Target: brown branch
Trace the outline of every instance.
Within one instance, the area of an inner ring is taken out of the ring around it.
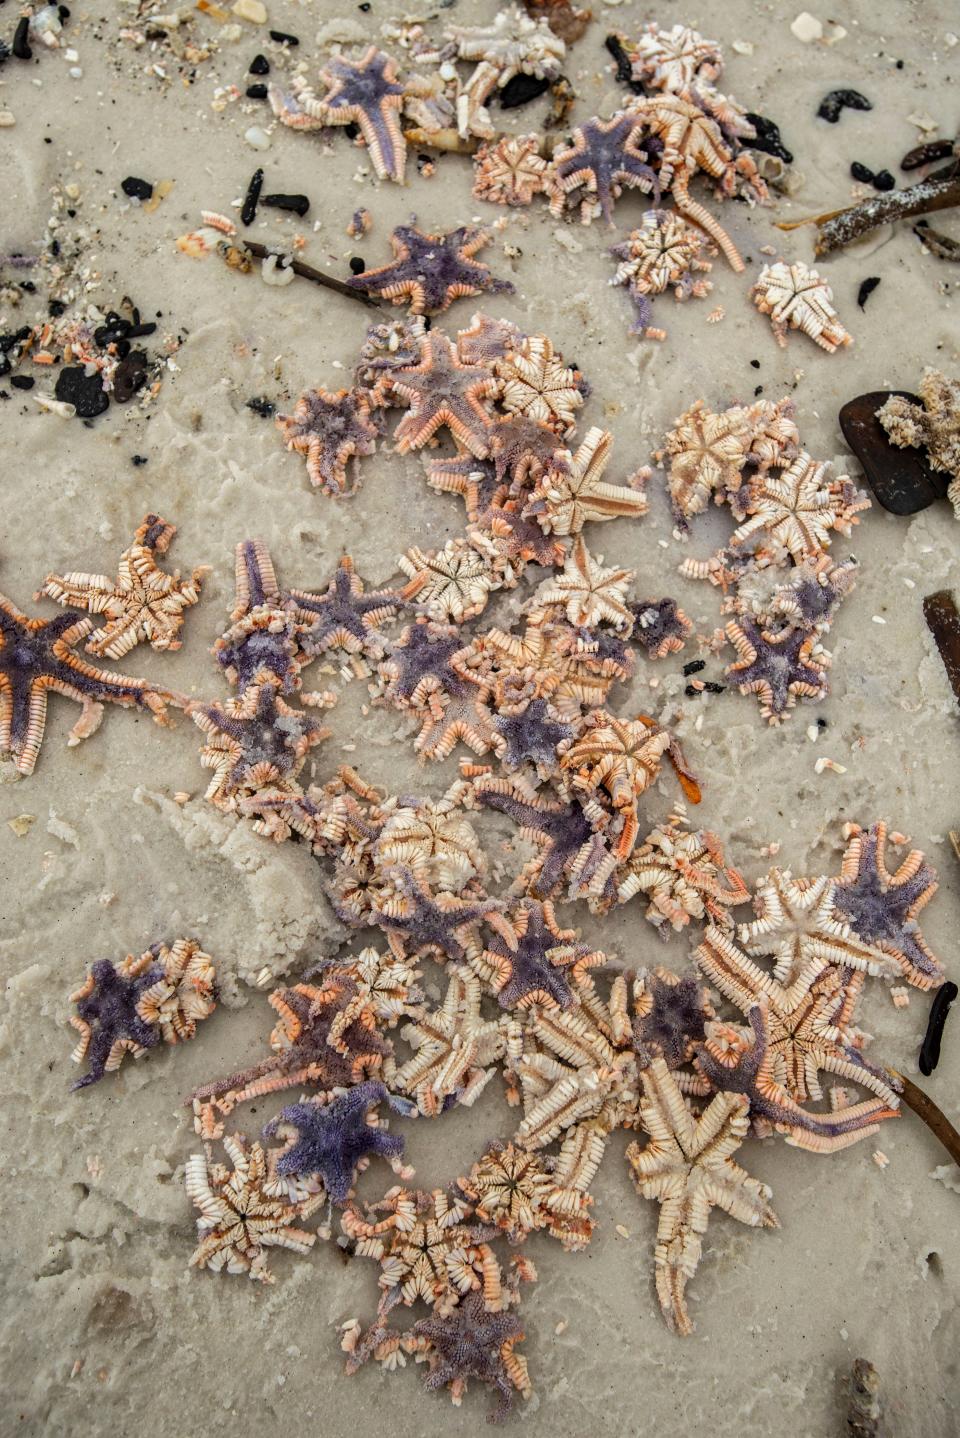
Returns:
[[[777,229],[791,230],[807,224],[815,224],[818,229],[815,251],[817,257],[843,247],[886,223],[960,205],[960,180],[952,166],[944,177],[932,176],[908,188],[876,196],[858,205],[792,222],[778,222]]]
[[[291,259],[288,265],[297,276],[304,278],[370,307],[380,309],[379,303],[364,293],[351,287],[347,284],[330,276],[299,260]],[[235,243],[243,248],[256,258],[264,259],[278,252],[258,242],[238,237]]]
[[[908,1078],[894,1069],[887,1070],[902,1088],[902,1099],[927,1126],[934,1135],[946,1149],[953,1161],[960,1167],[960,1135],[934,1101]]]

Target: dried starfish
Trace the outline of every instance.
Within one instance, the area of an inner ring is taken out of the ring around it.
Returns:
[[[476,943],[475,933],[479,920],[502,909],[500,901],[489,898],[466,898],[442,890],[434,896],[409,868],[397,864],[386,873],[388,886],[374,899],[369,920],[382,928],[394,953],[402,957],[434,955],[459,964]]]
[[[561,356],[555,352],[551,342],[544,334],[525,337],[508,351],[505,357],[494,364],[494,372],[500,382],[499,400],[507,412],[525,415],[528,419],[556,428],[562,433],[572,429],[576,421],[576,411],[583,403],[583,378],[579,371],[563,365]]]
[[[461,623],[477,616],[484,609],[489,593],[503,585],[504,576],[468,536],[448,540],[441,551],[425,552],[415,546],[397,560],[398,565],[409,578],[402,594],[407,601],[415,600],[434,620]]]
[[[204,797],[227,811],[235,809],[238,797],[245,792],[293,782],[302,769],[309,750],[329,736],[330,731],[304,712],[292,709],[283,699],[278,684],[263,682],[248,687],[241,696],[228,699],[223,706],[192,701],[187,707],[191,717],[208,738],[201,752],[201,765],[215,771]]]
[[[367,456],[375,452],[377,431],[370,418],[370,405],[364,393],[357,389],[341,389],[334,393],[320,387],[303,392],[292,415],[277,415],[276,422],[282,432],[288,450],[295,450],[306,456],[308,474],[313,485],[332,495],[342,495],[348,492],[347,464],[351,456]]]
[[[441,427],[447,426],[461,445],[481,459],[488,454],[492,417],[486,401],[496,391],[496,382],[483,367],[462,362],[455,347],[446,336],[435,332],[425,337],[418,364],[392,371],[387,383],[390,392],[410,407],[395,431],[396,448],[401,453],[423,447]]]
[[[668,487],[674,519],[681,538],[689,534],[689,520],[706,508],[712,494],[718,503],[723,501],[727,492],[737,490],[749,447],[749,437],[743,408],[733,407],[717,415],[707,410],[701,399],[675,421],[675,428],[666,435],[663,448],[653,456],[659,464],[669,457]]]
[[[351,1196],[356,1176],[370,1162],[366,1155],[376,1155],[387,1159],[396,1172],[400,1172],[404,1140],[380,1127],[371,1111],[384,1100],[399,1112],[409,1115],[413,1106],[390,1095],[379,1080],[369,1080],[351,1089],[329,1097],[321,1096],[285,1108],[263,1129],[266,1137],[290,1135],[290,1142],[272,1164],[273,1172],[279,1179],[299,1184],[316,1176],[322,1181],[323,1191],[332,1203],[343,1206]]]
[[[404,1344],[406,1350],[426,1359],[429,1370],[423,1384],[431,1390],[449,1386],[454,1404],[459,1404],[470,1380],[476,1380],[499,1395],[498,1404],[491,1421],[499,1421],[510,1412],[515,1390],[527,1399],[532,1391],[525,1359],[513,1350],[525,1336],[520,1320],[510,1310],[489,1310],[481,1292],[471,1292],[450,1312],[418,1320]]]
[[[666,939],[668,926],[677,932],[688,925],[692,917],[701,920],[706,917],[723,929],[731,925],[729,909],[749,901],[749,892],[739,872],[725,864],[722,844],[715,834],[704,830],[691,831],[686,826],[686,815],[678,811],[650,832],[644,841],[631,855],[617,890],[617,900],[625,903],[637,893],[642,893],[650,900],[645,916]]]
[[[704,257],[717,252],[699,231],[686,224],[680,216],[663,210],[650,210],[644,215],[641,227],[630,232],[626,241],[612,248],[611,254],[620,261],[610,285],[626,286],[636,314],[630,333],[658,340],[665,338],[667,332],[651,327],[652,307],[649,297],[664,293],[669,288],[673,288],[676,300],[684,301],[691,297],[704,298],[710,291],[713,284],[702,276],[711,271],[713,265]]]
[[[101,574],[70,572],[63,575],[48,574],[37,597],[46,596],[65,606],[107,616],[107,625],[95,631],[83,648],[98,657],[120,658],[145,639],[158,651],[177,650],[181,645],[179,634],[183,624],[183,611],[198,602],[205,568],[194,569],[190,579],[181,581],[179,571],[168,575],[156,564],[156,556],[166,553],[177,527],[154,514],[148,514],[136,532],[133,545],[121,554],[116,580]]]
[[[663,1314],[670,1329],[686,1337],[693,1329],[685,1301],[685,1287],[696,1272],[702,1253],[702,1241],[713,1206],[719,1207],[739,1221],[755,1227],[779,1227],[779,1221],[768,1203],[772,1190],[747,1174],[732,1158],[749,1131],[749,1100],[739,1093],[718,1093],[697,1119],[663,1059],[657,1057],[639,1074],[644,1096],[639,1107],[642,1124],[650,1139],[642,1151],[636,1143],[627,1148],[627,1157],[639,1194],[661,1202],[655,1254],[657,1292]]]
[[[460,810],[466,784],[461,781],[452,786],[439,801],[426,798],[406,800],[390,815],[377,838],[375,848],[378,864],[403,864],[420,881],[447,892],[458,893],[468,881],[482,873],[486,867],[486,860],[474,828]]]
[[[509,484],[514,492],[522,490],[538,479],[549,465],[563,466],[565,450],[562,437],[549,427],[519,415],[511,415],[496,419],[489,436],[490,451],[495,463],[495,471],[498,484]]]
[[[75,653],[75,645],[94,630],[94,620],[69,612],[51,619],[30,619],[18,610],[11,601],[0,594],[0,751],[11,752],[18,772],[26,776],[33,772],[44,735],[48,694],[53,691],[81,703],[82,712],[67,738],[71,747],[93,734],[102,720],[104,703],[149,709],[158,723],[166,721],[166,704],[174,696],[146,681],[96,668]]]
[[[479,62],[466,83],[458,88],[456,105],[457,127],[460,136],[480,135],[486,138],[492,137],[493,129],[485,104],[495,89],[504,87],[519,73],[546,79],[558,78],[566,46],[550,29],[545,22],[532,19],[515,6],[510,10],[501,11],[488,27],[450,27],[445,34],[455,48],[457,58]]]
[[[756,881],[753,903],[756,919],[738,926],[738,940],[750,956],[773,959],[773,980],[802,995],[828,966],[862,970],[874,975],[890,969],[881,952],[852,933],[845,915],[838,910],[836,899],[836,881],[824,876],[797,879],[788,871],[774,868]],[[737,962],[737,950],[728,937],[713,935],[717,948],[728,952],[732,962]]]
[[[300,628],[298,643],[302,652],[312,658],[328,652],[341,651],[347,655],[359,673],[369,672],[360,659],[380,660],[384,655],[388,644],[380,626],[394,618],[399,610],[406,606],[400,591],[384,590],[365,593],[363,581],[355,571],[351,557],[344,554],[325,592],[317,593],[295,589],[288,590],[287,599]]]
[[[552,1175],[553,1165],[539,1154],[531,1153],[510,1142],[497,1141],[490,1144],[467,1176],[458,1179],[458,1186],[474,1204],[478,1216],[504,1233],[512,1244],[519,1244],[532,1233],[555,1221],[548,1205],[558,1186]]]
[[[643,646],[649,659],[658,660],[683,650],[686,638],[693,629],[693,623],[673,599],[666,597],[658,600],[651,599],[632,602],[629,607],[634,617],[631,639]]]
[[[266,1267],[268,1247],[280,1246],[304,1255],[315,1242],[316,1234],[293,1226],[316,1210],[325,1201],[322,1192],[297,1203],[267,1196],[268,1168],[266,1156],[259,1143],[248,1144],[241,1133],[223,1141],[234,1170],[213,1161],[209,1152],[192,1155],[186,1164],[185,1183],[187,1195],[201,1212],[196,1224],[200,1241],[189,1262],[192,1266],[245,1274],[252,1279],[271,1284],[276,1280]]]
[[[215,966],[209,955],[202,950],[198,941],[193,939],[176,939],[172,946],[154,944],[148,952],[153,962],[160,965],[162,974],[153,985],[142,993],[137,1005],[137,1011],[149,1024],[157,1025],[164,1041],[170,1043],[189,1040],[195,1035],[197,1024],[209,1016],[216,1006],[217,991]]]
[[[331,59],[320,74],[330,89],[317,106],[323,123],[329,125],[358,124],[378,176],[403,184],[406,154],[406,144],[400,127],[399,116],[404,94],[404,86],[397,82],[396,61],[371,45],[359,61],[354,62],[338,56]]]
[[[445,999],[440,1007],[421,1016],[401,1030],[403,1038],[415,1051],[414,1056],[398,1068],[393,1081],[395,1089],[415,1100],[421,1113],[431,1118],[439,1115],[455,1104],[471,1106],[493,1076],[495,1063],[503,1056],[506,1040],[502,1022],[483,1018],[481,1011],[483,993],[479,979],[465,967],[455,967],[452,971]]]
[[[773,565],[748,571],[738,580],[735,595],[724,605],[738,615],[749,618],[763,629],[775,629],[784,624],[821,635],[828,631],[836,608],[855,586],[857,563],[851,559],[838,564],[828,555],[821,553],[805,556],[784,578],[781,570]]]
[[[634,571],[613,567],[604,569],[602,556],[592,557],[580,536],[561,573],[542,587],[537,599],[544,606],[556,606],[564,610],[568,622],[576,626],[594,626],[603,620],[617,629],[628,627],[632,619],[625,601],[626,587],[634,577]]]
[[[547,186],[547,163],[540,153],[540,137],[535,134],[524,136],[503,136],[493,145],[481,145],[474,158],[474,181],[472,193],[478,199],[497,204],[513,206],[528,206],[535,195],[543,192]]]
[[[845,475],[830,479],[828,464],[815,461],[802,450],[787,470],[759,474],[753,483],[750,504],[750,516],[733,534],[730,545],[737,548],[756,535],[786,549],[798,564],[807,554],[816,554],[829,545],[832,529],[848,535],[859,513],[870,507],[870,500],[863,492],[856,489]]]
[[[500,761],[508,770],[519,768],[527,762],[533,763],[539,770],[556,768],[558,745],[573,738],[573,727],[559,719],[558,713],[545,698],[534,697],[519,706],[498,703],[493,725],[492,743]]]
[[[457,297],[476,295],[484,292],[501,293],[514,291],[511,283],[493,278],[488,266],[472,258],[490,241],[486,231],[465,226],[442,234],[424,233],[413,226],[396,227],[390,237],[395,259],[384,266],[352,276],[347,282],[350,287],[366,294],[375,294],[401,305],[409,299],[411,315],[442,313]]]
[[[897,964],[908,982],[921,989],[936,988],[943,980],[943,966],[927,946],[920,932],[917,916],[938,888],[936,871],[925,860],[921,850],[911,849],[893,874],[886,866],[887,825],[881,821],[865,830],[853,824],[834,893],[834,900],[839,916],[847,921],[856,938],[890,956]]]
[[[823,699],[828,691],[826,673],[832,658],[820,645],[817,634],[790,626],[776,632],[760,628],[745,618],[725,625],[725,634],[737,653],[738,659],[724,671],[741,694],[756,693],[760,701],[762,715],[772,726],[782,723],[799,698]]]
[[[139,958],[130,955],[116,966],[108,960],[98,960],[93,964],[83,985],[69,996],[69,1002],[77,1004],[78,1012],[69,1021],[81,1036],[71,1056],[78,1064],[90,1052],[90,1070],[71,1085],[72,1089],[80,1089],[97,1082],[107,1073],[118,1069],[126,1052],[131,1052],[137,1059],[160,1041],[161,1027],[139,1011],[141,1001],[164,977],[164,971],[153,951],[149,950]]]
[[[651,89],[681,95],[699,80],[717,78],[722,67],[722,55],[717,42],[706,39],[694,29],[677,23],[669,30],[660,29],[654,21],[645,26],[638,39],[630,44],[633,77]]]
[[[525,898],[498,922],[496,932],[483,952],[469,956],[471,965],[497,997],[500,1008],[521,1009],[534,1004],[549,1008],[568,1008],[575,1004],[575,990],[589,968],[606,962],[606,955],[578,942],[576,930],[559,928],[552,902]]]
[[[379,673],[386,682],[382,698],[397,707],[429,712],[429,695],[461,699],[476,688],[477,679],[473,679],[467,666],[472,650],[456,627],[421,619],[405,629],[397,642],[391,645],[389,656],[379,667]]]
[[[491,317],[481,312],[473,314],[470,327],[458,331],[456,339],[458,355],[464,363],[486,366],[504,358],[513,347],[521,343],[524,337],[518,327],[510,321]]]
[[[227,679],[242,692],[252,685],[270,681],[279,684],[283,693],[290,693],[300,687],[300,671],[306,661],[299,647],[299,628],[290,610],[287,592],[281,590],[270,554],[264,540],[254,539],[240,542],[235,549],[235,605],[230,615],[231,625],[216,641],[213,652]]]
[[[561,769],[569,778],[572,787],[583,795],[591,796],[599,790],[605,791],[614,809],[624,816],[624,827],[617,849],[618,857],[626,857],[632,851],[639,827],[637,800],[659,775],[663,756],[673,742],[668,730],[641,720],[623,720],[602,709],[591,711],[583,731],[561,757]]]
[[[514,891],[526,892],[543,899],[556,894],[565,877],[581,873],[603,843],[600,830],[608,818],[595,803],[582,804],[576,797],[566,802],[550,799],[525,788],[514,779],[482,774],[474,781],[477,803],[507,815],[517,825],[522,836],[537,845],[543,852],[526,867],[514,886]]]
[[[562,536],[579,534],[586,522],[605,521],[620,517],[641,517],[648,512],[648,503],[642,491],[629,487],[605,483],[602,478],[610,459],[613,437],[609,432],[596,427],[590,429],[575,454],[561,451],[561,466],[548,466],[537,483],[529,508],[546,532]]]
[[[598,212],[611,226],[613,205],[624,187],[637,188],[646,193],[657,188],[657,176],[650,163],[651,155],[644,147],[646,137],[643,125],[634,115],[621,112],[608,121],[592,118],[574,130],[571,146],[558,148],[553,157],[551,213],[561,216],[572,192],[583,191],[580,207],[582,223],[589,224]]]
[[[960,381],[948,379],[943,373],[931,367],[926,367],[919,385],[920,405],[893,394],[876,413],[892,444],[898,447],[925,447],[931,467],[952,477],[946,495],[960,518]]]
[[[776,340],[780,347],[786,347],[788,329],[799,329],[829,353],[852,343],[852,338],[840,322],[832,303],[833,295],[831,287],[817,271],[798,261],[788,266],[784,261],[778,261],[772,265],[764,266],[749,293],[761,314],[769,315]]]
[[[661,1058],[669,1070],[679,1070],[689,1063],[706,1036],[706,1023],[716,1017],[706,990],[692,977],[681,978],[659,966],[653,970],[641,970],[632,981],[634,1016],[630,1020],[627,999],[627,976],[621,975],[614,980],[610,997],[610,1009],[613,1020],[612,1033],[618,1044],[627,1044],[636,1055],[641,1068],[647,1067],[653,1057]],[[688,1081],[685,1074],[677,1079],[683,1086]]]

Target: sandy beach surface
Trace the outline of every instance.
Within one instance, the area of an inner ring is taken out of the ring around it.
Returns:
[[[846,3],[837,44],[803,43],[790,32],[794,9],[735,0],[721,9],[596,4],[593,25],[564,61],[577,97],[570,124],[623,103],[602,43],[606,32],[681,20],[720,40],[726,54],[725,90],[777,123],[795,156],[793,191],[767,208],[712,204],[750,262],[743,277],[716,261],[710,299],[656,304],[665,342],[636,341],[607,250],[644,212],[641,196],[622,198],[615,230],[554,220],[543,205],[508,213],[472,198],[470,161],[446,154],[427,178],[411,162],[406,187],[376,182],[362,149],[277,127],[264,104],[242,98],[254,54],[267,53],[276,73],[324,54],[314,38],[372,39],[403,4],[267,1],[270,25],[301,37],[291,58],[251,24],[231,44],[209,16],[195,16],[189,33],[218,43],[210,59],[183,67],[167,48],[120,39],[134,6],[78,3],[58,49],[0,67],[0,104],[16,121],[0,132],[0,252],[40,254],[59,235],[81,294],[106,311],[128,296],[158,327],[148,350],[170,355],[154,400],[114,406],[91,424],[61,418],[0,379],[0,452],[6,503],[0,538],[0,589],[33,615],[57,612],[32,596],[49,570],[109,571],[149,510],[179,526],[166,566],[211,568],[176,655],[139,647],[117,666],[197,697],[227,697],[210,651],[232,605],[235,543],[261,535],[286,583],[319,588],[346,551],[371,587],[397,578],[396,556],[412,544],[435,548],[463,529],[460,502],[426,488],[420,458],[380,445],[355,496],[338,502],[310,489],[301,460],[247,401],[260,396],[287,410],[305,386],[347,384],[369,317],[359,305],[300,281],[281,289],[176,251],[204,208],[230,212],[258,163],[270,189],[310,195],[306,219],[264,209],[248,235],[267,244],[305,235],[304,259],[342,279],[352,254],[383,264],[392,227],[414,216],[425,230],[508,218],[484,256],[516,293],[458,302],[439,322],[451,334],[479,308],[550,336],[593,386],[579,431],[600,423],[616,437],[609,477],[620,481],[647,462],[674,418],[699,397],[715,409],[754,396],[793,396],[804,447],[859,477],[836,423],[840,404],[864,390],[915,387],[925,363],[957,373],[956,267],[926,254],[906,223],[823,262],[853,346],[830,357],[798,334],[781,350],[746,295],[766,247],[812,262],[811,231],[778,232],[772,224],[850,203],[850,161],[888,168],[924,137],[918,114],[953,135],[960,50],[941,5]],[[307,1259],[277,1251],[274,1288],[187,1269],[196,1231],[182,1172],[198,1142],[182,1097],[199,1083],[261,1057],[274,1017],[252,980],[266,965],[283,982],[353,939],[333,915],[304,846],[271,844],[204,803],[197,730],[185,717],[163,731],[147,715],[110,708],[90,741],[66,748],[75,706],[52,695],[44,750],[30,779],[0,769],[2,1171],[6,1196],[0,1322],[3,1434],[232,1435],[391,1433],[403,1437],[480,1432],[489,1396],[472,1390],[461,1408],[421,1390],[421,1369],[344,1377],[337,1325],[375,1313],[378,1269],[320,1243]],[[664,1327],[652,1285],[656,1207],[636,1197],[616,1134],[593,1187],[598,1233],[581,1255],[537,1237],[527,1246],[540,1274],[522,1309],[535,1395],[508,1421],[533,1438],[596,1433],[821,1438],[844,1432],[843,1380],[861,1353],[878,1368],[891,1436],[945,1438],[957,1432],[957,1174],[929,1132],[909,1112],[863,1144],[821,1159],[770,1140],[748,1144],[746,1166],[772,1188],[781,1229],[758,1234],[715,1214],[690,1294],[695,1333],[682,1341]],[[704,787],[700,817],[751,882],[775,860],[798,875],[835,872],[843,822],[885,819],[929,855],[942,886],[923,916],[926,939],[955,979],[960,870],[947,835],[957,824],[958,709],[920,609],[923,595],[957,583],[958,527],[946,503],[906,520],[873,507],[832,552],[860,560],[858,583],[831,630],[832,694],[776,729],[762,723],[755,702],[732,693],[687,699],[681,656],[639,667],[616,707],[653,712],[674,726]],[[68,997],[95,958],[118,958],[193,933],[219,963],[223,1001],[193,1044],[157,1052],[74,1094]],[[638,591],[676,596],[704,635],[722,622],[717,591],[677,577],[683,556],[710,553],[730,531],[722,513],[708,514],[685,549],[674,540],[661,474],[653,477],[647,518],[594,527],[591,548],[638,573]],[[456,775],[456,758],[422,770],[393,712],[362,712],[365,684],[347,685],[303,777],[323,781],[345,760],[391,791],[441,793]],[[495,1082],[477,1105],[440,1124],[402,1124],[419,1187],[446,1185],[514,1121]],[[573,920],[619,964],[691,968],[686,935],[662,943],[636,906]],[[915,991],[903,1010],[876,981],[862,1003],[871,1056],[914,1076],[930,998]],[[948,1024],[941,1065],[926,1086],[955,1124],[960,1116],[960,1039]],[[814,118],[824,93],[853,85],[871,98],[872,112],[845,111],[835,127]],[[46,309],[47,271],[37,270],[37,293],[0,308],[1,329],[34,322]],[[176,182],[151,213],[121,192],[127,175]],[[478,24],[496,14],[494,0],[459,0],[430,23]],[[495,596],[480,623],[509,623],[535,584]],[[677,789],[669,771],[643,800],[651,821],[669,814]],[[521,133],[543,123],[546,99],[504,116]],[[345,226],[360,205],[373,215],[372,233],[350,240]],[[243,1121],[252,1135],[281,1104],[267,1101]],[[256,153],[243,137],[251,124],[269,130],[269,149]],[[375,1166],[359,1190],[374,1197],[392,1176]],[[511,832],[505,820],[484,829],[493,853]],[[861,312],[856,292],[871,274],[882,281]],[[22,836],[7,823],[33,816]]]

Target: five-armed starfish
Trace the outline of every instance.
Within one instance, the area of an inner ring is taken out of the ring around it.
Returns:
[[[855,830],[843,857],[840,879],[834,891],[834,902],[842,917],[848,918],[853,933],[864,942],[893,956],[908,982],[921,989],[937,988],[943,980],[943,966],[927,946],[920,932],[917,916],[938,888],[935,871],[925,862],[922,851],[912,849],[894,873],[889,872],[885,863],[887,832],[886,823],[878,822],[868,830]]]
[[[624,187],[639,188],[645,192],[658,191],[657,179],[644,147],[645,134],[643,125],[634,114],[620,113],[607,122],[594,117],[575,130],[572,145],[557,152],[554,157],[556,191],[550,205],[555,216],[562,214],[568,194],[582,187],[585,193],[581,203],[582,223],[589,224],[597,207],[607,223],[612,225],[612,211],[614,203]]]
[[[323,1096],[286,1107],[264,1129],[264,1137],[274,1136],[282,1125],[294,1129],[297,1135],[276,1162],[276,1174],[285,1179],[320,1175],[330,1201],[340,1206],[348,1200],[359,1167],[364,1167],[367,1154],[379,1155],[396,1164],[404,1149],[404,1138],[390,1134],[369,1121],[370,1111],[383,1100],[408,1115],[415,1109],[409,1102],[392,1098],[379,1080],[370,1080],[327,1100]]]
[[[310,716],[287,705],[280,695],[278,684],[264,682],[249,687],[241,697],[228,699],[224,705],[192,703],[187,707],[195,723],[209,737],[201,753],[201,764],[215,771],[205,796],[219,807],[232,809],[243,790],[256,790],[293,781],[302,768],[309,749],[329,736],[330,731]]]
[[[280,588],[271,556],[263,540],[254,539],[240,542],[235,549],[235,605],[230,615],[231,625],[216,641],[213,652],[227,679],[243,693],[251,685],[267,682],[277,683],[285,694],[300,688],[300,672],[306,661],[299,647],[298,626],[290,608],[288,593]]]
[[[724,627],[727,637],[737,652],[738,660],[724,671],[742,694],[756,693],[760,700],[762,716],[774,725],[782,722],[787,713],[796,703],[798,697],[822,699],[829,689],[825,674],[831,657],[818,646],[817,636],[802,629],[789,627],[777,633],[762,629],[745,618]]]
[[[394,371],[387,382],[390,391],[411,406],[394,433],[399,453],[423,447],[439,428],[447,425],[460,445],[481,459],[489,453],[489,432],[493,418],[484,401],[495,392],[496,382],[484,368],[463,363],[450,339],[439,333],[432,333],[424,339],[419,364]]]
[[[105,702],[150,709],[158,723],[164,723],[169,692],[142,680],[95,668],[75,653],[75,645],[94,630],[94,621],[71,610],[50,620],[28,618],[0,594],[0,751],[11,752],[18,771],[26,776],[33,772],[44,735],[48,694],[53,690],[82,704],[82,713],[70,732],[67,743],[72,746],[91,735],[100,724]]]
[[[324,123],[336,125],[358,124],[378,176],[403,183],[407,147],[398,121],[405,87],[397,81],[396,61],[372,45],[361,59],[355,62],[339,57],[332,59],[321,72],[322,78],[330,88],[318,105]]]
[[[489,242],[488,233],[466,226],[444,234],[427,234],[412,226],[398,226],[390,236],[395,258],[386,265],[351,277],[347,282],[350,287],[368,294],[377,294],[400,305],[409,298],[411,315],[443,312],[459,296],[477,295],[485,291],[493,293],[513,292],[512,283],[493,278],[488,266],[474,259],[474,255]]]
[[[386,641],[379,626],[392,618],[406,603],[398,591],[386,590],[367,593],[349,555],[344,555],[325,592],[321,594],[295,589],[289,591],[296,618],[302,628],[297,640],[304,653],[313,657],[332,650],[342,650],[356,662],[361,655],[373,659],[382,658],[386,649]]]
[[[276,422],[283,433],[287,448],[304,454],[311,483],[330,495],[341,495],[347,492],[347,464],[351,456],[367,456],[374,453],[377,431],[370,418],[370,403],[361,390],[343,389],[333,393],[320,387],[303,392],[292,415],[278,415]]]
[[[474,961],[474,966],[491,985],[501,1007],[507,1009],[522,1008],[534,1003],[549,1007],[568,1008],[575,1002],[568,975],[577,981],[588,968],[607,961],[604,954],[576,941],[576,930],[559,928],[552,904],[525,897],[497,926],[497,930],[483,954]]]

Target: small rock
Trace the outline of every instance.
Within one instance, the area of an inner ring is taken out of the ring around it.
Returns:
[[[37,816],[30,814],[24,813],[8,820],[7,823],[17,837],[24,837],[35,822]]]
[[[14,115],[8,110],[4,109],[0,111],[0,128],[7,128],[11,127],[16,123]]]
[[[245,131],[244,138],[249,145],[256,150],[261,151],[266,151],[270,146],[270,137],[260,126],[252,126]]]
[[[804,11],[799,13],[790,25],[791,33],[803,43],[810,43],[822,39],[824,31],[822,22],[809,12]]]
[[[255,25],[262,25],[267,22],[268,14],[266,7],[260,0],[235,0],[231,11],[241,19]]]
[[[931,471],[924,451],[913,449],[900,449],[892,446],[875,412],[890,398],[891,391],[866,393],[848,402],[840,409],[839,422],[844,438],[863,468],[865,476],[878,501],[888,512],[899,515],[911,515],[925,509],[945,493],[948,477]],[[912,402],[919,403],[917,396],[897,391]]]
[[[82,418],[94,418],[109,408],[110,401],[109,396],[104,390],[101,378],[98,372],[88,376],[82,366],[69,366],[61,369],[57,379],[54,392],[56,399],[74,407],[76,415]]]

